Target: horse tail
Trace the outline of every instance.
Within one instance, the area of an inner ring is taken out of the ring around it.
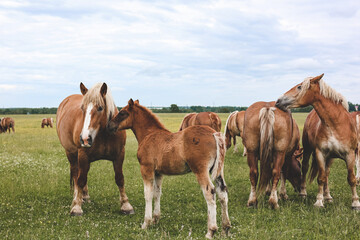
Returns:
[[[259,111],[260,129],[260,172],[259,191],[262,191],[270,182],[272,175],[272,162],[273,148],[274,128],[275,116],[274,111],[277,109],[274,107],[264,107]]]
[[[315,151],[312,154],[312,164],[310,169],[309,180],[311,184],[312,182],[316,177],[318,175],[319,169],[316,156]]]
[[[226,147],[229,148],[231,147],[231,139],[230,130],[228,128],[229,121],[230,119],[233,115],[238,113],[238,111],[233,111],[235,112],[230,113],[229,117],[227,118],[224,131],[224,135],[226,143]]]
[[[222,131],[221,130],[221,121],[218,116],[214,113],[210,112],[209,115],[209,116],[211,123],[212,127],[218,132]]]
[[[224,166],[225,155],[226,151],[225,140],[223,134],[219,132],[214,132],[213,135],[215,139],[216,145],[216,157],[213,165],[210,170],[211,178],[213,182],[218,176],[220,176],[223,170]]]

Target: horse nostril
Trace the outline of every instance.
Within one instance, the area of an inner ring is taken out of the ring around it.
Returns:
[[[80,136],[80,143],[83,144],[84,144],[84,142],[81,135]]]
[[[92,137],[90,135],[88,138],[88,144],[91,145],[92,145]]]

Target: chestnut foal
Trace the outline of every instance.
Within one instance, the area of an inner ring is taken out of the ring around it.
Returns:
[[[109,123],[109,128],[114,130],[119,129],[131,129],[134,133],[138,142],[138,150],[137,155],[144,184],[144,192],[146,204],[144,222],[141,228],[146,229],[150,224],[158,222],[160,217],[160,205],[161,187],[163,175],[177,175],[194,172],[203,192],[208,208],[208,231],[206,235],[207,238],[212,238],[217,229],[216,216],[215,192],[219,197],[221,205],[223,233],[227,235],[230,227],[230,222],[228,214],[228,193],[224,178],[225,142],[221,133],[217,132],[208,126],[198,125],[189,127],[176,133],[172,133],[164,127],[158,119],[149,109],[130,99],[128,103]],[[154,197],[154,211],[152,216],[152,200]],[[216,188],[211,182],[215,180]]]
[[[216,113],[212,112],[201,112],[199,113],[191,113],[186,115],[183,120],[180,127],[179,131],[180,131],[188,127],[196,125],[205,125],[209,126],[215,130],[215,131],[220,132],[221,130],[221,120],[219,116]]]
[[[310,180],[314,179],[318,174],[318,190],[317,199],[314,206],[319,207],[324,207],[323,200],[330,202],[332,201],[328,184],[328,179],[331,164],[334,158],[340,158],[346,161],[348,173],[347,179],[352,191],[352,208],[360,211],[360,205],[359,198],[356,191],[356,179],[354,174],[355,154],[358,142],[356,126],[348,111],[348,103],[344,97],[326,84],[322,79],[323,75],[307,78],[301,83],[296,85],[280,97],[277,101],[276,106],[284,110],[311,105],[315,108],[308,116],[305,123],[303,133],[303,140],[304,154],[302,166],[302,174],[306,177],[310,155],[313,154],[312,169],[310,176]],[[301,194],[306,197],[306,181],[304,176],[302,183],[301,190]]]
[[[227,119],[224,131],[226,144],[228,150],[231,146],[231,139],[233,139],[234,151],[234,153],[238,152],[238,149],[236,143],[236,136],[240,136],[242,139],[244,122],[245,111],[235,111],[231,113]],[[246,156],[246,147],[244,146],[243,156]]]

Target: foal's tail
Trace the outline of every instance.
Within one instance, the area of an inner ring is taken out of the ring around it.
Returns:
[[[213,181],[222,173],[224,166],[225,155],[226,151],[225,140],[223,134],[219,132],[214,132],[213,135],[215,139],[216,145],[216,158],[212,167],[210,171],[212,181]]]
[[[235,112],[230,113],[229,117],[228,117],[226,122],[224,131],[224,135],[226,142],[226,147],[229,148],[231,147],[231,139],[230,130],[228,128],[229,121],[230,119],[233,115],[238,113],[238,111],[233,111]]]
[[[270,182],[272,175],[272,164],[273,146],[274,128],[275,116],[274,111],[277,109],[274,107],[264,107],[259,111],[260,129],[260,172],[259,191],[262,191]]]

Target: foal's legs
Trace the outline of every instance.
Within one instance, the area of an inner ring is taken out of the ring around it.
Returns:
[[[206,238],[211,239],[218,228],[216,222],[216,205],[215,198],[216,198],[214,185],[213,184],[210,179],[208,171],[204,171],[206,172],[196,174],[197,179],[203,192],[204,197],[207,203],[208,211],[208,231],[206,235]]]
[[[302,174],[301,183],[301,187],[299,195],[304,198],[307,196],[306,187],[306,176],[308,171],[309,165],[309,160],[313,150],[312,150],[310,146],[304,147],[302,165]],[[304,140],[303,139],[303,143],[304,145]]]
[[[71,215],[82,215],[83,212],[81,208],[82,203],[83,199],[83,190],[87,183],[87,175],[90,168],[90,163],[88,158],[85,153],[81,152],[79,152],[78,157],[78,176],[76,179],[74,189],[74,198],[72,204]]]
[[[350,152],[347,157],[346,160],[347,167],[348,171],[348,175],[347,179],[352,191],[352,208],[355,210],[360,210],[360,205],[359,198],[357,194],[356,187],[356,180],[354,172],[355,158],[355,152]]]
[[[283,166],[285,157],[285,153],[283,152],[276,152],[273,157],[273,162],[272,179],[273,179],[272,183],[272,187],[270,196],[269,201],[270,206],[274,209],[278,209],[279,207],[278,202],[277,189],[277,185],[280,178],[282,166]]]
[[[236,136],[233,136],[233,139],[234,149],[233,153],[237,153],[238,151],[238,146],[236,144]]]
[[[161,188],[163,176],[159,174],[155,174],[154,192],[154,206],[153,219],[153,223],[155,224],[159,222],[160,217],[161,213],[160,208],[160,198],[162,193]]]
[[[333,200],[332,195],[331,197],[328,183],[328,180],[330,172],[330,167],[334,159],[328,159],[326,163],[325,170],[326,178],[324,186],[324,200],[327,202],[332,202]]]
[[[219,198],[221,204],[222,224],[222,232],[224,235],[228,235],[228,232],[231,226],[230,220],[228,214],[228,192],[227,187],[225,183],[224,176],[223,172],[222,171],[221,175],[216,178],[216,192]]]
[[[123,168],[122,170],[125,152],[125,151],[124,147],[121,151],[121,152],[117,158],[113,161],[113,166],[115,173],[115,180],[118,187],[119,188],[120,196],[121,212],[125,214],[134,214],[134,210],[130,203],[129,204],[128,198],[125,191],[124,181]]]
[[[146,229],[152,222],[152,203],[154,192],[153,194],[154,186],[154,173],[152,167],[148,167],[145,165],[141,165],[140,170],[141,168],[141,173],[143,178],[144,186],[145,206],[145,211],[144,222],[142,225],[142,229]]]
[[[247,153],[247,160],[250,170],[250,174],[251,190],[248,201],[247,206],[250,207],[256,207],[257,205],[256,191],[256,187],[258,179],[258,169],[257,156],[255,152],[252,151]]]

